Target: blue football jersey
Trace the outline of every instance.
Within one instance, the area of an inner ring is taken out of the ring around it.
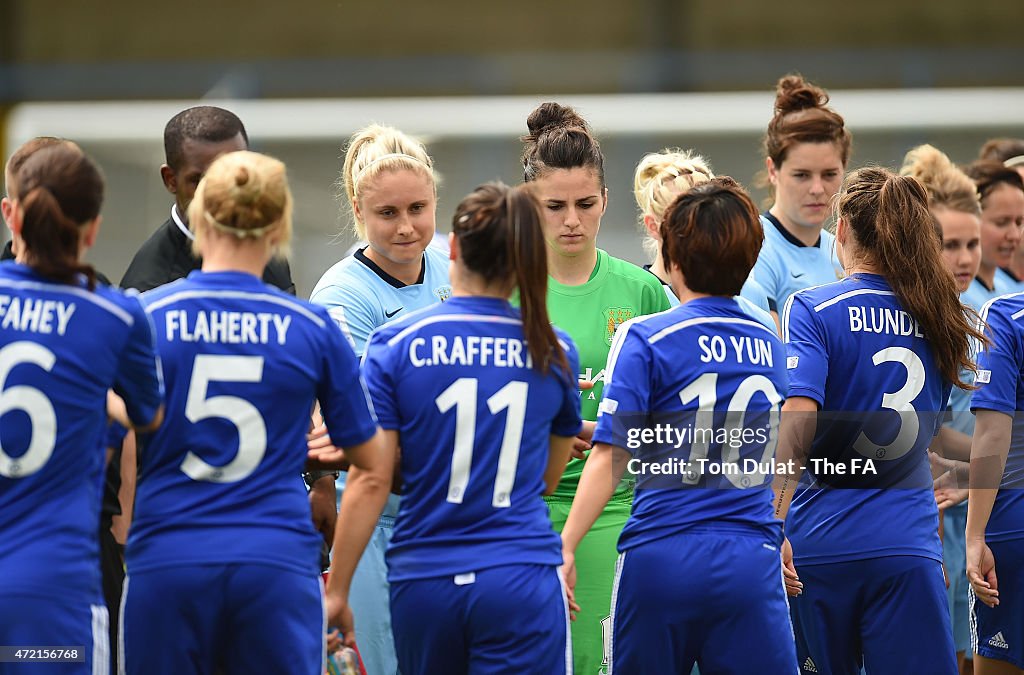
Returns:
[[[971,410],[985,409],[1003,412],[1013,417],[1013,429],[1009,451],[998,493],[986,530],[986,539],[992,541],[1024,538],[1024,422],[1019,411],[1024,410],[1024,293],[1014,293],[991,301],[982,308],[982,319],[986,325],[985,331],[992,343],[990,348],[979,352],[977,359],[979,369],[975,384],[980,388],[973,392]]]
[[[319,280],[310,296],[310,302],[328,308],[330,315],[342,329],[357,355],[362,355],[370,335],[377,327],[417,310],[448,299],[451,294],[448,255],[432,245],[425,250],[419,283],[407,285],[391,276],[365,256],[365,247],[335,264]]]
[[[790,511],[787,530],[798,564],[845,561],[892,555],[918,555],[942,560],[927,448],[941,420],[951,388],[937,368],[930,346],[916,320],[903,309],[885,278],[871,274],[858,274],[840,281],[793,294],[783,313],[783,338],[787,345],[787,364],[790,380],[789,395],[806,397],[818,402],[817,428],[801,482]]]
[[[151,326],[137,298],[101,285],[92,293],[84,287],[53,283],[20,263],[0,262],[0,578],[4,594],[26,594],[77,602],[101,603],[98,533],[107,430],[106,393],[111,387],[125,399],[131,419],[140,424],[150,424],[164,398]]]
[[[766,291],[770,310],[780,313],[791,295],[800,290],[822,284],[833,282],[843,277],[843,270],[836,256],[834,235],[822,229],[818,242],[812,246],[805,245],[786,231],[780,222],[766,211],[761,217],[765,239],[751,274]]]
[[[305,488],[300,476],[306,461],[306,439],[314,398],[319,401],[334,444],[344,446],[366,442],[377,430],[353,352],[326,311],[265,285],[254,276],[239,272],[197,272],[141,296],[154,324],[167,385],[167,417],[161,429],[145,439],[139,454],[140,471],[135,512],[127,549],[128,569],[136,571],[183,564],[260,562],[316,574],[320,540],[313,528]]]
[[[784,347],[773,329],[751,319],[744,308],[733,298],[710,297],[694,299],[670,311],[633,320],[620,327],[609,355],[605,393],[593,441],[622,447],[634,455],[628,468],[637,478],[632,511],[619,540],[620,551],[700,525],[729,522],[758,527],[780,528],[770,504],[780,405],[787,391]]]
[[[387,557],[391,582],[450,575],[510,564],[561,564],[561,543],[553,530],[542,495],[551,435],[567,437],[577,435],[582,427],[576,377],[579,364],[575,347],[564,333],[557,331],[569,359],[570,375],[552,369],[546,376],[531,366],[519,311],[502,299],[455,296],[444,304],[425,309],[375,331],[364,358],[363,371],[382,428],[399,431],[401,450],[402,501]]]

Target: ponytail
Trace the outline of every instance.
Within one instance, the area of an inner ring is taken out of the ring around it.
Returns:
[[[906,311],[918,321],[931,346],[939,370],[946,379],[961,389],[971,390],[974,386],[961,380],[960,373],[965,370],[976,373],[976,367],[970,358],[971,338],[986,344],[986,338],[973,324],[960,301],[954,278],[946,270],[941,257],[941,243],[934,227],[934,219],[929,210],[927,192],[918,180],[909,176],[897,176],[882,168],[870,167],[850,173],[839,195],[838,208],[839,216],[847,221],[853,232],[857,246],[865,250],[872,262],[878,266]]]
[[[97,166],[77,148],[63,145],[55,145],[38,150],[19,169],[16,181],[20,195],[19,207],[23,213],[21,235],[28,253],[31,267],[42,276],[64,284],[76,284],[79,276],[84,275],[91,291],[95,288],[96,272],[92,266],[79,260],[80,227],[98,217],[103,195],[103,178]]]
[[[546,253],[537,204],[526,186],[511,188],[501,183],[489,183],[479,187],[459,203],[453,221],[453,232],[458,240],[461,262],[467,269],[487,281],[514,281],[518,287],[523,325],[528,350],[534,366],[546,374],[554,363],[568,378],[570,374],[567,357],[551,325],[546,305],[547,275]]]

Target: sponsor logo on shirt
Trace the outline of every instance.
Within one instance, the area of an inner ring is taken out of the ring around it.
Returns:
[[[981,369],[977,371],[975,381],[977,384],[981,384],[990,383],[991,371],[986,369]]]
[[[447,301],[451,297],[452,289],[450,285],[446,285],[435,288],[433,292],[438,297],[441,302]]]
[[[632,308],[616,307],[610,307],[603,311],[606,327],[606,340],[608,345],[612,345],[613,337],[618,326],[634,317],[635,314]]]

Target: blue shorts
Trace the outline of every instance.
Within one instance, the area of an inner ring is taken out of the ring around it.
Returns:
[[[293,673],[300,675],[322,675],[325,665],[325,617],[320,576],[308,576],[278,567],[254,564],[190,565],[128,574],[123,592],[119,660],[127,674],[173,673],[177,675],[208,674],[218,670],[226,674]]]
[[[612,601],[612,673],[690,673],[695,663],[707,673],[762,673],[766,675],[796,673],[796,656],[781,572],[778,534],[747,528],[698,528],[631,548],[620,555]]]
[[[1007,662],[1024,669],[1024,538],[999,542],[987,542],[995,559],[1000,605],[991,609],[976,599],[972,589],[970,593],[972,647],[975,653],[984,657]]]
[[[955,648],[957,652],[967,652],[971,651],[970,622],[970,613],[968,601],[969,583],[966,576],[966,542],[965,538],[967,507],[965,503],[944,510],[943,518],[944,522],[943,533],[943,558],[949,583],[947,595]]]
[[[391,602],[396,650],[402,675],[436,675],[534,673],[549,675],[573,673],[568,610],[560,574],[555,566],[520,564],[489,568],[473,573],[396,582],[391,585]]]
[[[107,674],[110,669],[109,659],[108,610],[101,604],[80,603],[36,597],[12,595],[7,588],[0,596],[0,646],[57,647],[82,650],[83,661],[78,662],[56,663],[0,663],[0,675],[30,675],[43,674],[78,675]]]
[[[927,673],[931,675],[957,675],[958,671],[950,624],[944,580],[939,562],[920,556],[891,556],[845,562],[811,565],[797,565],[797,572],[804,585],[802,595],[789,599],[797,646],[797,657],[802,673],[818,673],[822,675],[860,675],[862,663],[867,673]]]

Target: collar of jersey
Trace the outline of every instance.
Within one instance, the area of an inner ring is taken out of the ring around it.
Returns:
[[[177,211],[176,204],[172,204],[171,209],[171,218],[178,229],[187,239],[191,241],[195,239],[194,235],[184,223]]]
[[[549,275],[548,278],[548,284],[549,292],[557,292],[563,295],[585,295],[597,289],[607,275],[609,266],[607,259],[608,254],[598,247],[597,252],[597,261],[589,279],[582,284],[573,286],[562,284]]]
[[[395,288],[404,288],[410,285],[403,282],[394,277],[382,269],[365,255],[365,251],[368,246],[357,249],[353,255],[356,259],[373,272],[384,281]],[[425,276],[426,263],[425,254],[421,259],[421,270],[418,278],[414,285],[423,283]]]
[[[797,247],[804,248],[809,247],[787,230],[781,222],[772,214],[767,210],[761,215],[767,220],[774,225],[781,235],[790,243]],[[813,247],[820,247],[821,241],[820,233],[818,238],[813,245]]]

